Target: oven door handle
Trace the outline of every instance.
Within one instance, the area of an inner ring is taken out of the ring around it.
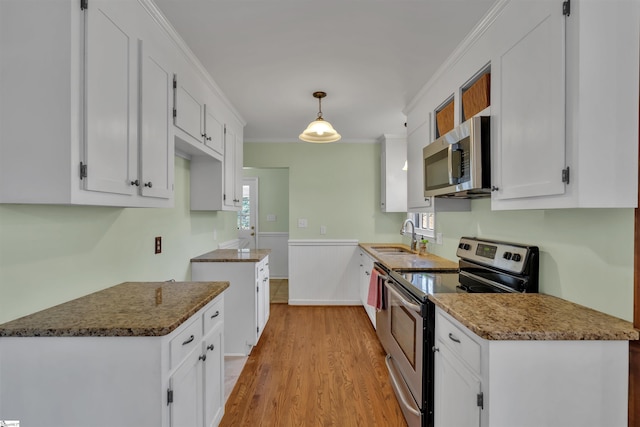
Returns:
[[[418,313],[421,313],[421,305],[413,303],[407,300],[397,291],[391,286],[390,287],[389,280],[385,281],[385,286],[387,290],[394,294],[396,297],[401,303],[404,306],[408,309]]]
[[[391,365],[391,359],[392,357],[389,353],[385,358],[385,363],[387,367],[392,383],[397,395],[400,399],[405,408],[413,414],[419,417],[421,416],[419,409],[415,403],[412,397],[407,398],[406,393],[403,392],[403,388],[400,385],[396,376],[395,369]],[[413,406],[410,402],[414,402]]]

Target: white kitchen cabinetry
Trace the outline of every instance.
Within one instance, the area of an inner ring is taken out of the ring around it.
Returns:
[[[628,341],[606,341],[488,340],[482,339],[438,307],[436,311],[435,349],[434,408],[435,427],[463,427],[470,426],[569,427],[626,426],[627,410]],[[593,390],[606,391],[594,394]]]
[[[205,84],[192,73],[182,73],[175,76],[174,125],[185,133],[179,135],[182,139],[196,146],[200,146],[204,152],[220,158],[224,154],[223,137],[223,126],[214,106],[207,103],[206,98],[214,97],[206,88]],[[211,153],[209,149],[216,153]]]
[[[0,388],[0,413],[7,419],[17,419],[32,427],[62,426],[75,427],[113,427],[115,416],[120,427],[212,427],[218,425],[224,412],[224,350],[223,346],[224,314],[224,294],[220,294],[166,336],[100,336],[0,337],[2,364],[2,382]],[[11,388],[10,384],[19,384],[18,388]]]
[[[374,267],[374,259],[367,254],[364,250],[360,249],[357,261],[359,262],[359,279],[360,299],[375,330],[376,326],[376,309],[368,304],[368,297],[371,274]]]
[[[171,74],[167,38],[140,4],[134,1],[114,3],[106,0],[92,0],[90,9],[81,10],[80,2],[22,1],[0,1],[3,73],[0,103],[3,125],[0,131],[0,203],[44,203],[155,207],[173,206],[173,128],[166,124],[171,110],[167,77]]]
[[[218,425],[223,415],[224,379],[224,357],[222,351],[223,324],[221,319],[202,341],[194,341],[196,351],[191,351],[171,377],[170,382],[170,427],[193,426],[211,427]],[[187,338],[184,342],[191,338]]]
[[[380,206],[382,212],[407,212],[407,172],[404,168],[407,157],[407,148],[406,137],[402,136],[385,135],[380,139],[381,155],[381,185],[380,183],[381,195]]]
[[[225,315],[225,354],[240,355],[248,355],[257,343],[269,318],[270,311],[269,292],[269,257],[266,256],[257,262],[234,261],[230,262],[191,262],[191,269],[192,281],[230,281],[230,286],[225,292],[225,302],[227,309]]]
[[[424,213],[442,211],[466,211],[470,210],[470,200],[457,200],[428,197],[424,197],[424,187],[423,148],[434,140],[431,133],[430,119],[425,118],[420,122],[416,116],[416,123],[409,122],[410,127],[407,141],[407,163],[408,167],[407,174],[407,207],[409,212]]]
[[[242,203],[243,141],[242,136],[242,126],[227,124],[224,127],[224,158],[222,162],[212,162],[210,158],[201,156],[193,157],[191,161],[191,210],[240,210]]]
[[[494,61],[501,61],[499,66],[492,65],[496,84],[492,86],[492,100],[498,101],[497,143],[498,165],[494,179],[499,189],[492,195],[492,209],[529,209],[585,207],[637,207],[638,97],[640,2],[606,2],[572,1],[569,17],[559,14],[557,5],[547,12],[548,2],[533,3],[535,8],[523,2],[512,2],[496,22],[500,32],[513,46],[510,50],[503,47],[492,55]],[[522,28],[516,30],[513,20]],[[615,83],[603,84],[604,80]]]
[[[565,165],[565,19],[575,19],[563,16],[560,2],[544,1],[540,2],[513,2],[505,8],[495,24],[499,27],[503,42],[495,46],[496,51],[492,59],[492,112],[495,119],[492,126],[494,155],[492,161],[492,185],[497,188],[493,193],[493,200],[512,199],[563,194],[566,185],[562,178]]]

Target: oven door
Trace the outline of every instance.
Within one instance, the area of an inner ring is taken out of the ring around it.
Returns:
[[[423,391],[424,341],[424,320],[422,314],[422,304],[414,298],[401,286],[391,280],[386,280],[384,289],[386,302],[385,308],[378,313],[377,322],[377,331],[381,342],[387,353],[386,363],[395,392],[409,427],[418,427],[424,425]]]

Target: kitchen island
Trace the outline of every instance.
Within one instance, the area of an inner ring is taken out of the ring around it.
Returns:
[[[628,322],[556,297],[540,294],[481,294],[452,293],[428,295],[436,305],[435,360],[435,426],[463,426],[575,427],[627,426],[628,340],[639,340],[639,332]]]
[[[103,427],[115,425],[136,427],[203,426],[217,425],[223,414],[224,376],[223,342],[224,292],[229,282],[127,282],[1,325],[0,332],[0,419],[18,420],[28,426]]]
[[[230,289],[226,292],[225,300],[228,308],[225,326],[225,351],[227,355],[247,356],[258,342],[269,318],[270,311],[269,258],[270,249],[218,249],[191,259],[191,269],[192,279],[205,281],[218,280],[224,280],[230,282]]]

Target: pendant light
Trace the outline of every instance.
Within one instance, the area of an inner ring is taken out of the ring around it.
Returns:
[[[310,123],[303,133],[299,135],[299,139],[306,142],[317,143],[329,143],[338,141],[341,139],[341,135],[333,128],[331,124],[323,119],[321,108],[321,99],[326,97],[326,93],[321,91],[313,92],[313,97],[318,98],[319,110],[316,120]]]

